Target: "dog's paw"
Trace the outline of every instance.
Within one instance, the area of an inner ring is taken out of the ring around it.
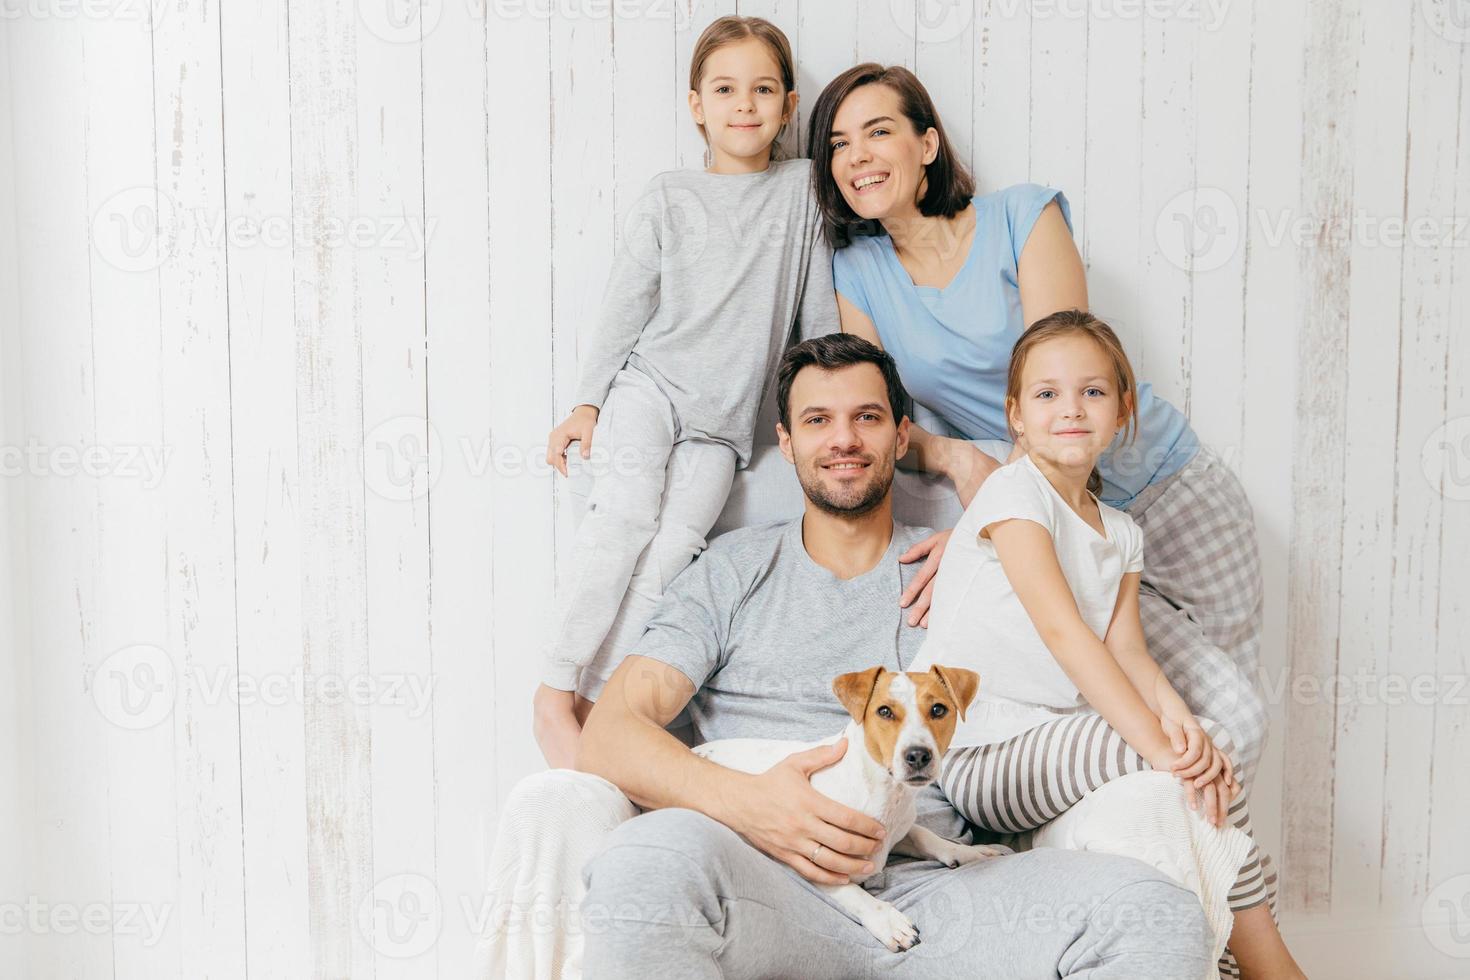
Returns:
[[[961,865],[1014,853],[1013,849],[1001,844],[987,844],[985,845],[956,845],[954,852],[949,857],[948,864],[950,868],[955,868]]]
[[[862,915],[862,924],[881,942],[892,952],[906,951],[919,943],[919,931],[906,916],[890,903],[880,902]]]

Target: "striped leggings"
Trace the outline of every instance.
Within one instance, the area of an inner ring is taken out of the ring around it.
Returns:
[[[1087,710],[1041,725],[1001,743],[953,749],[944,756],[939,783],[946,796],[967,820],[988,831],[1010,834],[1028,832],[1055,818],[1110,779],[1153,768],[1095,711]],[[1248,791],[1243,789],[1229,807],[1229,821],[1252,839],[1252,845],[1228,898],[1230,910],[1237,912],[1270,901],[1274,912],[1276,876],[1269,860],[1254,844],[1247,802]],[[1235,761],[1234,747],[1227,733],[1213,722],[1200,717],[1199,723],[1218,747]],[[1248,779],[1237,770],[1237,779],[1245,786]]]

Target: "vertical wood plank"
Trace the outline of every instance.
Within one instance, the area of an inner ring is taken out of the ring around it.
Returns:
[[[166,645],[182,673],[173,718],[178,816],[179,918],[182,977],[224,974],[243,959],[245,940],[238,714],[233,696],[216,693],[217,680],[236,677],[234,512],[225,250],[209,220],[224,216],[219,8],[203,2],[175,5],[153,32],[157,186],[179,209],[184,233],[159,270],[163,436],[171,451],[164,484],[167,513],[166,563],[169,622]]]
[[[354,896],[359,917],[365,901],[386,909],[390,924],[373,932],[376,978],[417,977],[433,970],[433,948],[445,914],[436,886],[434,717],[427,695],[433,670],[429,646],[430,499],[441,461],[427,405],[427,339],[425,319],[425,240],[437,232],[437,215],[425,213],[424,155],[423,34],[441,31],[442,7],[411,7],[386,27],[366,15],[355,32],[357,167],[355,193],[344,219],[363,234],[349,246],[356,271],[361,347],[367,620],[367,656],[354,698],[370,717],[372,798],[394,801],[372,810],[373,892]]]
[[[8,473],[0,482],[0,554],[7,557],[0,565],[0,645],[5,655],[0,670],[0,716],[9,720],[6,744],[0,751],[0,783],[13,789],[0,797],[0,833],[10,840],[34,840],[36,724],[29,696],[33,663],[29,646],[29,582],[25,571],[30,564],[25,537],[28,483],[20,474]],[[0,446],[24,445],[23,416],[25,382],[21,372],[20,285],[14,180],[0,181]],[[14,882],[18,893],[35,893],[37,882],[33,848],[12,847],[0,852],[0,880]],[[0,936],[0,958],[24,975],[33,975],[39,968],[33,956],[34,938],[25,930]],[[14,123],[10,98],[0,99],[0,160],[15,161]],[[0,21],[0,48],[10,65],[10,21]]]
[[[544,766],[531,735],[530,695],[539,681],[544,625],[525,616],[526,610],[550,610],[554,575],[552,472],[544,465],[545,437],[567,406],[558,401],[556,344],[574,345],[579,316],[593,315],[607,271],[585,280],[596,283],[579,315],[572,299],[577,292],[577,204],[586,205],[574,192],[561,197],[557,176],[574,172],[572,160],[587,148],[576,145],[576,126],[562,133],[561,115],[573,112],[553,67],[553,52],[560,49],[554,25],[521,20],[493,26],[489,34],[491,78],[508,71],[535,81],[525,92],[500,94],[490,85],[489,117],[504,118],[518,130],[546,126],[551,139],[520,148],[489,138],[489,372],[489,417],[496,460],[491,486],[494,549],[490,553],[493,595],[495,810],[519,778]],[[528,265],[523,256],[540,257]],[[576,380],[563,382],[568,392]]]
[[[976,8],[974,33],[975,63],[971,164],[981,194],[1030,179],[1031,50],[1032,25],[1029,4],[1005,0],[974,0]]]
[[[1176,16],[1144,17],[1143,94],[1141,136],[1139,237],[1144,243],[1138,276],[1140,321],[1136,347],[1130,354],[1139,379],[1151,382],[1155,393],[1188,414],[1190,409],[1188,369],[1194,308],[1190,272],[1222,242],[1214,230],[1210,203],[1201,203],[1196,192],[1194,93],[1197,32],[1194,25]],[[1160,234],[1160,223],[1184,221],[1176,226],[1188,241],[1182,249]]]
[[[1397,466],[1388,669],[1409,679],[1434,678],[1440,632],[1442,521],[1446,500],[1412,459],[1445,422],[1449,334],[1466,326],[1452,321],[1454,249],[1443,247],[1456,215],[1456,183],[1460,134],[1464,121],[1461,93],[1461,48],[1445,36],[1455,14],[1449,5],[1432,5],[1413,20],[1410,55],[1405,212],[1409,222],[1403,250],[1403,295],[1401,299],[1398,428],[1399,458],[1409,465]],[[1435,706],[1412,702],[1389,715],[1383,762],[1385,770],[1381,897],[1381,911],[1388,916],[1406,917],[1420,912],[1427,896],[1433,799]]]
[[[168,574],[170,533],[175,551],[186,551],[184,522],[171,529],[164,471],[144,477],[111,476],[99,481],[98,542],[101,568],[95,600],[100,642],[109,653],[147,644],[143,665],[115,672],[111,661],[97,673],[104,690],[140,669],[168,677],[173,685],[137,699],[138,715],[110,715],[105,738],[108,792],[104,819],[111,838],[126,845],[115,849],[109,871],[112,894],[133,895],[172,914],[160,940],[129,932],[112,937],[116,977],[180,976],[188,936],[179,919],[206,906],[198,866],[182,842],[180,821],[196,804],[186,794],[193,754],[180,755],[178,681],[200,672],[186,669],[175,629]],[[199,236],[185,232],[188,225],[209,227],[209,221],[192,221],[210,210],[194,199],[186,210],[171,192],[158,193],[154,39],[137,25],[90,19],[83,23],[87,110],[88,188],[94,248],[88,271],[91,298],[97,445],[108,452],[130,445],[169,450],[163,372],[163,265],[180,248],[200,249]],[[186,877],[191,881],[194,901],[183,900]],[[191,708],[201,697],[196,689],[189,697]]]
[[[577,351],[596,328],[602,295],[614,249],[614,177],[610,166],[586,168],[587,159],[606,159],[613,142],[613,47],[611,24],[604,19],[553,19],[551,26],[552,90],[551,198],[553,210],[552,251],[552,379],[557,422],[569,411],[578,371]],[[582,502],[565,491],[565,482],[555,478],[557,553],[565,552]],[[688,11],[690,28],[678,35],[681,70],[687,73],[689,47],[716,13],[702,6]],[[675,136],[680,166],[701,166],[702,142],[696,129],[688,125]],[[535,759],[522,758],[511,771],[530,772]]]
[[[1421,449],[1421,469],[1443,498],[1441,541],[1440,598],[1437,638],[1435,721],[1428,852],[1429,896],[1422,919],[1454,927],[1455,941],[1463,938],[1463,900],[1470,873],[1470,846],[1461,830],[1465,799],[1470,799],[1470,774],[1463,763],[1470,755],[1470,653],[1462,639],[1470,633],[1470,599],[1463,584],[1470,581],[1470,555],[1462,544],[1470,540],[1470,363],[1470,311],[1465,300],[1470,279],[1470,134],[1463,123],[1465,108],[1470,105],[1470,45],[1460,44],[1458,105],[1460,117],[1448,280],[1449,290],[1444,427],[1434,431]],[[1454,22],[1439,21],[1442,28]]]
[[[364,488],[361,456],[364,446],[359,277],[353,253],[334,235],[336,222],[353,212],[358,198],[357,66],[354,11],[310,3],[288,4],[292,148],[293,225],[303,244],[294,256],[297,347],[297,444],[302,516],[303,631],[304,669],[308,690],[314,691],[322,678],[344,678],[367,673],[367,598]],[[356,924],[359,903],[372,891],[374,883],[370,711],[344,698],[312,695],[305,702],[308,892],[314,974],[331,976],[370,975],[375,956]]]
[[[915,40],[914,70],[929,92],[956,153],[966,166],[970,165],[974,144],[974,103],[977,69],[973,55],[975,43],[974,3],[969,1],[951,4],[935,0],[917,0],[914,10]]]
[[[443,930],[436,945],[440,976],[467,975],[484,892],[484,867],[494,818],[499,754],[522,748],[530,726],[497,735],[498,715],[522,719],[530,690],[499,686],[497,670],[504,662],[515,663],[516,644],[499,642],[495,629],[530,633],[491,575],[494,561],[520,562],[521,568],[549,580],[550,555],[491,526],[502,500],[489,452],[502,420],[493,401],[519,396],[528,411],[543,419],[549,402],[550,359],[526,366],[520,383],[492,375],[491,335],[509,334],[520,348],[550,349],[545,306],[505,323],[495,316],[491,297],[514,287],[488,255],[491,227],[500,232],[500,212],[487,201],[487,193],[520,196],[525,212],[510,225],[524,235],[526,275],[544,275],[547,262],[546,128],[547,120],[546,24],[525,17],[512,22],[487,21],[484,5],[445,4],[437,25],[423,38],[424,210],[434,225],[424,266],[428,338],[428,418],[442,445],[443,467],[427,495],[433,547],[430,566],[429,648],[432,654],[436,884],[443,907]],[[543,493],[513,504],[527,523],[549,541],[549,498]],[[533,55],[539,46],[542,61],[525,68],[514,58]],[[496,134],[524,134],[512,140],[491,136],[491,117]],[[501,156],[492,168],[489,155],[493,146]]]
[[[1337,605],[1341,579],[1344,455],[1341,434],[1346,420],[1341,390],[1346,377],[1345,333],[1349,308],[1349,252],[1345,244],[1329,239],[1300,253],[1302,327],[1298,335],[1299,367],[1293,482],[1294,519],[1290,561],[1290,648],[1292,671],[1326,682],[1339,671]],[[1307,40],[1304,75],[1301,213],[1318,222],[1344,228],[1352,213],[1352,70],[1358,27],[1358,4],[1313,3],[1307,7]],[[1291,806],[1286,809],[1284,870],[1281,893],[1285,910],[1325,911],[1331,895],[1333,769],[1336,763],[1334,705],[1319,699],[1290,703],[1285,742],[1292,748]]]
[[[1085,240],[1086,186],[1085,174],[1089,89],[1078,81],[1087,77],[1089,21],[1085,14],[1059,4],[1042,8],[1048,12],[1044,18],[1033,12],[1034,30],[1031,37],[1031,72],[1028,179],[1036,183],[1061,189],[1068,195],[1075,238]]]
[[[615,20],[612,42],[612,122],[610,148],[616,241],[620,240],[627,217],[653,175],[678,167],[677,130],[696,131],[685,102],[672,107],[666,97],[670,78],[681,71],[674,54],[680,37],[674,17],[641,16]],[[780,16],[777,4],[770,4],[765,13]],[[603,283],[587,283],[600,296]]]
[[[233,448],[239,677],[261,685],[287,684],[285,695],[242,699],[239,710],[246,932],[245,960],[251,974],[287,977],[311,962],[308,874],[308,820],[304,699],[294,692],[304,669],[304,537],[296,405],[298,345],[294,305],[296,246],[293,224],[291,102],[285,1],[229,7],[221,12],[221,69],[224,110],[225,213],[231,221],[261,233],[227,244],[230,385]]]
[[[1231,225],[1229,251],[1210,255],[1191,270],[1194,327],[1190,341],[1190,423],[1201,439],[1226,458],[1232,467],[1238,467],[1242,440],[1241,388],[1245,381],[1244,314],[1245,222],[1249,220],[1248,139],[1252,11],[1248,5],[1230,4],[1217,23],[1207,14],[1195,23],[1199,64],[1194,78],[1195,154],[1195,186],[1220,191],[1238,208]]]
[[[1396,466],[1385,465],[1385,451],[1395,444],[1398,393],[1399,330],[1386,327],[1399,321],[1404,250],[1355,233],[1350,244],[1349,331],[1346,368],[1344,487],[1341,594],[1338,629],[1342,700],[1338,705],[1334,741],[1338,763],[1333,780],[1330,908],[1334,914],[1369,917],[1378,911],[1384,808],[1384,773],[1381,761],[1389,712],[1376,683],[1386,676],[1392,598],[1393,522]],[[1371,217],[1374,227],[1404,217],[1410,27],[1413,12],[1367,4],[1362,9],[1355,56],[1361,76],[1375,81],[1359,88],[1353,114],[1353,213]],[[1375,760],[1369,764],[1342,764],[1348,760]],[[1366,679],[1372,686],[1359,686],[1354,679]]]
[[[1272,726],[1251,796],[1252,811],[1259,845],[1282,862],[1281,817],[1286,775],[1288,650],[1288,558],[1294,511],[1291,482],[1282,475],[1291,472],[1295,438],[1285,420],[1295,418],[1298,345],[1280,323],[1295,323],[1301,286],[1296,263],[1277,258],[1275,243],[1264,236],[1264,225],[1253,218],[1245,223],[1244,270],[1244,357],[1249,366],[1241,389],[1243,441],[1238,470],[1254,511],[1261,555],[1265,601],[1261,666]],[[1256,2],[1250,7],[1254,24],[1249,87],[1249,193],[1245,208],[1247,214],[1293,214],[1299,211],[1303,106],[1302,61],[1306,27],[1302,6]],[[1289,787],[1295,793],[1297,764],[1294,754]],[[1283,883],[1291,869],[1281,868]]]
[[[901,65],[913,70],[915,66],[917,39],[917,0],[860,0],[854,6],[857,35],[856,57],[854,63],[872,61],[888,66]],[[852,65],[843,65],[840,71]],[[827,16],[840,16],[829,12]]]
[[[1143,25],[1140,19],[1099,18],[1088,22],[1088,50],[1085,81],[1087,91],[1084,184],[1077,188],[1062,188],[1072,202],[1085,196],[1091,221],[1073,234],[1086,266],[1089,299],[1092,310],[1114,327],[1131,358],[1141,349],[1137,274],[1141,248],[1149,244],[1138,236],[1141,201],[1141,162],[1143,77],[1139,69],[1143,47]]]
[[[103,648],[96,619],[99,495],[93,479],[58,474],[43,462],[63,446],[78,451],[95,443],[93,356],[87,270],[94,258],[87,234],[92,216],[87,196],[89,161],[86,157],[86,81],[81,26],[76,20],[20,18],[8,22],[8,68],[11,80],[50,79],[24,99],[12,99],[15,145],[26,149],[14,157],[17,230],[28,246],[18,253],[20,374],[25,380],[21,421],[25,443],[39,446],[43,463],[24,465],[28,506],[25,528],[30,604],[29,630],[20,641],[42,654],[26,695],[34,706],[37,781],[34,802],[34,893],[41,904],[111,904],[112,843],[106,829],[108,767],[105,752],[112,724],[99,710],[92,694],[110,651]],[[111,976],[115,968],[111,937],[87,932],[66,937],[51,930],[28,937],[36,963],[61,976]],[[132,675],[104,675],[100,682],[126,685]]]

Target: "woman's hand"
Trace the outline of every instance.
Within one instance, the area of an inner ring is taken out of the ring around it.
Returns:
[[[901,563],[909,563],[928,556],[924,564],[900,596],[900,607],[907,608],[912,604],[907,625],[927,628],[935,577],[952,530],[944,530],[936,533],[914,545],[898,558]]]
[[[548,437],[546,462],[559,471],[564,478],[568,475],[565,454],[571,442],[580,442],[580,456],[586,460],[590,454],[593,433],[599,414],[599,409],[591,405],[580,405],[575,408],[565,421],[552,430]]]

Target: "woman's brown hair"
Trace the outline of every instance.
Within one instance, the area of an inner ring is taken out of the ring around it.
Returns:
[[[777,63],[785,93],[795,91],[795,77],[794,60],[788,38],[781,30],[768,20],[759,17],[730,15],[718,18],[707,27],[696,42],[691,57],[689,80],[690,89],[697,92],[703,79],[706,60],[719,48],[750,38],[756,38],[764,43]],[[787,128],[783,125],[771,147],[771,159],[779,159],[780,141]],[[708,135],[703,125],[698,125],[701,135],[708,145]]]
[[[1111,327],[1090,313],[1076,309],[1056,312],[1037,321],[1023,333],[1014,346],[1009,363],[1005,396],[1005,407],[1008,432],[1014,440],[1016,434],[1011,424],[1011,413],[1020,400],[1022,374],[1029,353],[1045,341],[1070,336],[1084,336],[1094,341],[1111,361],[1120,402],[1125,407],[1128,418],[1125,430],[1127,440],[1131,441],[1136,435],[1138,423],[1136,382],[1133,370],[1121,343]],[[1095,496],[1101,492],[1101,477],[1095,466],[1086,486]]]
[[[925,191],[917,204],[921,215],[951,218],[968,206],[974,194],[974,180],[949,141],[931,97],[917,77],[906,68],[869,62],[854,66],[837,76],[826,86],[813,107],[808,128],[808,152],[811,156],[814,195],[822,215],[826,238],[833,249],[847,246],[855,233],[881,233],[881,227],[859,218],[847,203],[831,174],[832,154],[830,138],[836,111],[853,91],[868,84],[881,84],[893,90],[899,97],[900,110],[920,136],[932,127],[939,137],[936,158],[925,167]]]

